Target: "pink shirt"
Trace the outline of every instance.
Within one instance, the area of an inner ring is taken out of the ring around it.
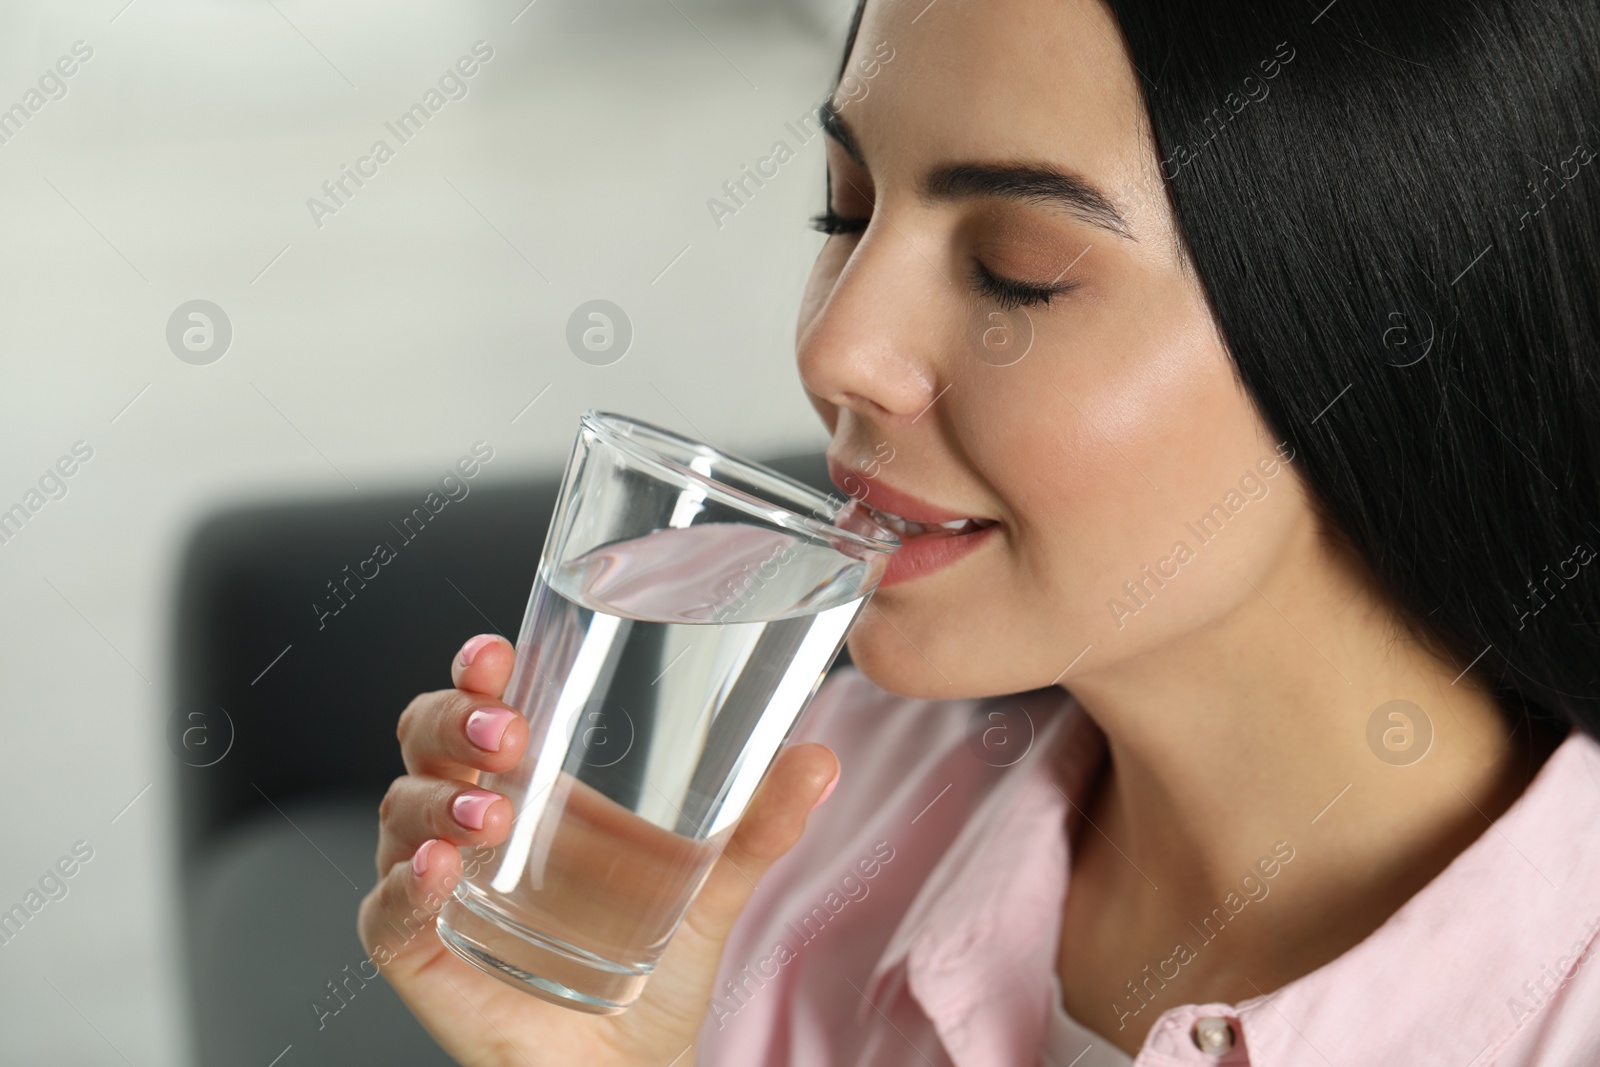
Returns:
[[[1035,1067],[1046,1032],[1075,813],[1104,755],[1104,737],[1073,699],[1057,688],[986,700],[925,701],[888,694],[851,668],[827,679],[793,738],[828,743],[842,762],[842,777],[831,798],[813,813],[804,837],[764,878],[731,935],[696,1055],[699,1067]],[[1335,960],[1278,990],[1237,1003],[1175,1004],[1161,999],[1156,972],[1139,976],[1148,995],[1127,997],[1127,1024],[1150,1028],[1135,1067],[1325,1065],[1329,1067],[1600,1065],[1600,966],[1592,966],[1600,922],[1600,744],[1574,731],[1511,808],[1374,933]],[[1259,905],[1240,897],[1238,916]]]

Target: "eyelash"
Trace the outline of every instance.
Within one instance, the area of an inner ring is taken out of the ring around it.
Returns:
[[[980,295],[996,301],[1003,309],[1010,310],[1020,307],[1048,305],[1052,297],[1064,294],[1076,288],[1076,283],[1060,283],[1044,286],[1022,283],[996,275],[980,262],[975,261],[970,274],[973,289]],[[830,236],[858,233],[866,229],[867,219],[848,218],[828,210],[810,219],[810,225],[816,230]]]
[[[970,274],[974,289],[981,295],[994,300],[1005,310],[1038,305],[1048,305],[1052,297],[1064,294],[1076,288],[1077,284],[1073,282],[1059,282],[1048,285],[1038,285],[1020,282],[994,275],[982,262],[974,261]]]
[[[867,224],[867,219],[848,218],[838,215],[830,209],[809,219],[812,228],[829,236],[862,232]]]

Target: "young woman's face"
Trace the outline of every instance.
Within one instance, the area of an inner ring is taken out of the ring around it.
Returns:
[[[850,656],[879,685],[911,696],[953,697],[1022,691],[1082,675],[1170,650],[1182,639],[1208,629],[1295,566],[1315,539],[1304,492],[1236,380],[1196,278],[1183,267],[1134,72],[1111,14],[1095,0],[870,0],[836,97],[839,136],[828,138],[829,210],[838,218],[808,281],[797,330],[799,371],[809,397],[833,435],[829,453],[840,489],[892,513],[915,519],[921,512],[895,494],[910,495],[946,516],[995,521],[940,565],[913,575],[905,564],[938,556],[915,538],[851,636]]]

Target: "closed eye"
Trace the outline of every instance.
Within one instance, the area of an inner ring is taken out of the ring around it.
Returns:
[[[974,261],[970,276],[974,291],[996,302],[1004,309],[1010,310],[1017,307],[1047,305],[1052,297],[1069,292],[1077,288],[1077,282],[1056,282],[1046,285],[1031,284],[1001,277],[995,274],[979,261]]]
[[[1002,277],[995,274],[979,261],[974,261],[970,276],[973,290],[981,296],[991,299],[1007,310],[1019,307],[1048,305],[1052,297],[1069,292],[1078,287],[1076,282],[1056,282],[1046,285],[1031,284]],[[830,236],[860,233],[866,228],[869,219],[841,216],[830,209],[809,219],[811,227]]]
[[[863,232],[869,221],[865,218],[849,218],[837,214],[830,209],[809,219],[811,227],[829,236]]]

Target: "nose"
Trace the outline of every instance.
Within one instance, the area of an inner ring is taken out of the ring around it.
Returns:
[[[819,303],[797,339],[797,357],[802,385],[814,396],[837,407],[880,420],[915,419],[938,393],[939,295],[946,282],[902,235],[873,228],[864,234],[825,295],[811,297]]]

